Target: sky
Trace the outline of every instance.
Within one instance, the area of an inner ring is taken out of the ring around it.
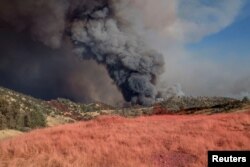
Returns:
[[[234,75],[238,75],[238,77],[244,76],[247,83],[243,83],[244,86],[236,91],[232,90],[232,92],[228,91],[229,93],[223,92],[225,95],[238,97],[240,98],[243,96],[249,96],[249,83],[250,71],[250,1],[245,1],[244,5],[243,5],[233,22],[227,26],[216,33],[207,36],[197,41],[185,44],[185,48],[188,53],[194,57],[199,57],[208,61],[212,62],[217,66],[221,66],[223,71],[217,71],[218,73],[228,71],[229,77],[234,78]],[[235,82],[240,84],[242,78],[237,78],[236,81],[228,79],[229,84]],[[237,87],[236,85],[232,87]]]
[[[186,45],[187,50],[191,53],[195,55],[201,55],[209,58],[221,63],[226,62],[233,60],[239,63],[243,66],[247,66],[249,62],[250,58],[250,47],[249,49],[250,43],[250,2],[248,2],[243,8],[240,12],[238,17],[234,21],[233,23],[224,29],[219,32],[209,36],[199,41]],[[209,50],[211,52],[206,52]]]
[[[166,70],[159,85],[164,89],[176,84],[181,85],[183,91],[186,95],[201,96],[226,96],[238,98],[245,96],[250,96],[250,47],[250,2],[246,0],[222,0],[218,1],[214,0],[192,0],[188,1],[182,0],[167,0],[170,13],[166,13],[159,7],[155,6],[155,10],[159,12],[157,17],[163,17],[158,24],[154,21],[154,25],[161,25],[160,27],[149,27],[144,35],[152,46],[163,53],[166,62],[165,69]],[[164,6],[164,1],[158,0],[158,6]],[[145,18],[153,18],[145,14]],[[168,21],[162,23],[164,19]],[[151,31],[153,29],[157,31]]]

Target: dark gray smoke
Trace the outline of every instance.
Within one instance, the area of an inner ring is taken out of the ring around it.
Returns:
[[[6,0],[0,0],[0,19],[13,26],[18,32],[29,31],[33,39],[39,41],[52,48],[59,48],[63,40],[69,37],[73,45],[73,52],[84,59],[93,59],[97,62],[106,66],[110,76],[121,91],[126,101],[139,104],[146,105],[152,104],[155,100],[158,92],[155,86],[158,77],[163,71],[163,59],[162,55],[151,49],[144,42],[130,27],[128,22],[122,17],[118,10],[120,1],[104,0],[21,0],[14,0],[10,1]]]
[[[105,1],[101,1],[90,8],[82,7],[76,9],[77,12],[71,16],[73,20],[71,23],[70,35],[75,47],[75,51],[77,54],[87,58],[89,57],[93,58],[97,61],[106,65],[111,77],[121,90],[126,100],[145,105],[153,103],[157,95],[157,91],[154,85],[157,77],[162,71],[163,61],[162,56],[156,52],[147,48],[142,40],[129,30],[126,30],[127,27],[123,27],[122,23],[119,24],[119,20],[115,15],[115,9],[112,8],[112,3]],[[82,10],[86,8],[88,10]]]
[[[60,49],[52,49],[39,42],[34,42],[25,32],[19,33],[14,32],[10,27],[4,27],[0,26],[0,33],[0,85],[35,97],[47,100],[53,99],[61,97],[73,100],[79,102],[90,103],[96,101],[100,101],[108,104],[115,105],[124,101],[121,94],[113,83],[108,74],[105,67],[96,63],[94,60],[79,61],[80,59],[72,54],[72,48],[64,41]],[[4,23],[0,23],[0,25],[4,25]]]

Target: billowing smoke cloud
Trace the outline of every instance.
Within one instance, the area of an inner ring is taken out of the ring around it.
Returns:
[[[241,66],[233,62],[218,63],[202,55],[193,55],[185,48],[186,44],[197,42],[205,37],[221,31],[234,22],[244,4],[245,0],[222,0],[218,1],[184,0],[48,0],[11,0],[0,0],[0,20],[5,21],[4,25],[12,26],[19,34],[28,33],[36,44],[42,43],[52,49],[60,50],[60,54],[72,55],[64,52],[64,47],[69,48],[86,63],[72,63],[73,60],[65,59],[59,63],[48,58],[47,62],[58,64],[57,73],[49,78],[60,76],[60,83],[67,83],[65,87],[76,88],[72,96],[93,99],[100,96],[105,88],[110,87],[114,88],[108,77],[112,79],[122,93],[126,101],[147,105],[153,103],[159,91],[170,87],[170,94],[183,94],[178,85],[173,87],[176,83],[180,83],[186,95],[217,95],[234,95],[243,92],[250,92],[249,71],[249,67],[231,68],[233,66]],[[1,67],[6,67],[8,54],[1,54]],[[105,97],[118,97],[116,91],[110,93],[104,91]],[[152,50],[149,46],[164,54],[164,56]],[[36,51],[27,58],[36,57]],[[91,59],[96,62],[88,63],[87,59]],[[71,70],[64,72],[64,66]],[[165,59],[165,71],[162,76],[164,64]],[[110,82],[104,88],[103,83]],[[91,95],[88,90],[97,95]],[[99,69],[96,75],[95,69]],[[169,97],[168,93],[164,96]],[[160,76],[160,82],[157,82]],[[4,41],[2,46],[4,49]]]
[[[72,48],[66,43],[62,43],[62,48],[54,50],[48,47],[39,42],[35,42],[25,33],[17,33],[8,27],[0,27],[0,48],[1,52],[0,57],[0,85],[6,87],[31,95],[38,98],[42,98],[47,100],[61,97],[68,98],[75,101],[89,103],[95,101],[99,101],[114,105],[123,102],[123,98],[106,71],[105,67],[98,65],[95,61],[91,60],[82,61],[72,54]]]
[[[152,104],[155,100],[158,92],[155,86],[158,77],[163,71],[163,67],[164,63],[162,55],[151,49],[144,42],[130,27],[130,23],[118,12],[120,7],[123,3],[119,1],[103,0],[77,0],[73,1],[67,0],[39,0],[35,1],[31,0],[26,0],[22,1],[16,0],[10,1],[0,0],[0,18],[4,21],[16,28],[17,31],[29,31],[33,39],[39,41],[52,48],[60,48],[62,42],[65,38],[69,37],[73,44],[74,52],[79,56],[85,59],[93,59],[97,62],[106,66],[109,74],[124,96],[125,100],[144,105]]]
[[[87,7],[80,6],[80,9],[76,9],[77,13],[72,16],[74,21],[72,23],[70,33],[75,45],[75,52],[80,55],[87,58],[91,57],[107,66],[110,76],[120,88],[126,100],[145,105],[152,104],[155,100],[157,93],[158,93],[154,85],[158,76],[163,72],[163,56],[153,50],[150,50],[139,37],[128,29],[124,28],[122,23],[119,24],[119,19],[115,14],[115,9],[110,2],[103,1],[103,2],[98,3],[89,10],[82,10]]]
[[[35,1],[31,0],[26,0],[22,1],[18,0],[9,1],[5,0],[0,0],[0,15],[1,19],[15,27],[19,31],[28,30],[32,36],[34,40],[37,40],[51,47],[56,48],[60,46],[65,29],[65,17],[67,10],[68,6],[68,2],[64,0],[49,0],[51,1],[43,0],[39,0]]]
[[[185,93],[184,93],[180,84],[176,84],[172,86],[173,87],[166,88],[160,91],[161,97],[164,97],[166,99],[173,97],[181,97],[185,96]]]

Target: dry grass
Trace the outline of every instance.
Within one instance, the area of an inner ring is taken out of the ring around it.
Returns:
[[[7,138],[14,137],[18,135],[23,134],[22,132],[15,130],[0,130],[0,140],[7,139]]]
[[[55,116],[47,116],[46,120],[47,124],[48,127],[52,127],[65,124],[75,122],[75,120],[74,120],[69,117],[57,115]]]
[[[55,127],[41,130],[37,130],[27,134],[19,136],[13,139],[5,140],[0,143],[0,166],[23,167],[118,167],[189,167],[187,166],[196,167],[206,166],[207,150],[245,150],[250,149],[250,112],[243,113],[223,114],[208,116],[204,115],[188,116],[176,116],[172,115],[144,117],[129,119],[117,117],[103,117],[96,120]]]

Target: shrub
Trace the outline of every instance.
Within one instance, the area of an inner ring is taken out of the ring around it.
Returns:
[[[7,128],[20,130],[26,128],[24,127],[30,128],[45,127],[46,125],[46,119],[42,112],[38,109],[40,108],[34,108],[33,110],[21,111],[20,106],[17,102],[13,103],[10,104],[8,101],[2,98],[0,98],[0,129],[5,129]]]
[[[46,126],[46,120],[43,114],[39,111],[30,111],[28,112],[27,112],[23,118],[25,119],[23,119],[24,121],[24,126],[27,127],[34,128],[38,127],[42,127]]]
[[[249,103],[250,101],[248,97],[246,95],[242,100],[243,103]]]

